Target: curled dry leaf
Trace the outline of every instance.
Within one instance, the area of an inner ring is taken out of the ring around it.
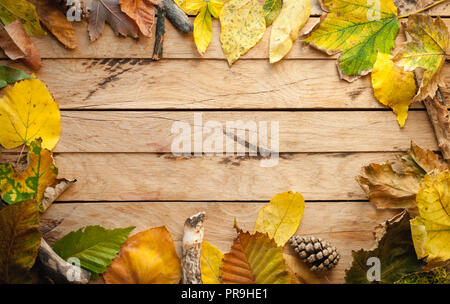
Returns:
[[[158,0],[121,0],[121,10],[129,17],[136,22],[142,34],[147,37],[151,37],[152,33],[152,29],[155,22],[156,8],[154,6],[158,4]]]
[[[305,41],[330,55],[340,52],[341,54],[338,60],[338,65],[341,78],[351,82],[360,76],[368,74],[372,69],[377,57],[378,52],[390,54],[394,46],[395,39],[399,31],[400,25],[397,16],[397,9],[392,0],[383,0],[377,1],[380,6],[368,5],[367,0],[322,0],[322,7],[328,12],[312,30],[306,37]]]
[[[4,27],[0,25],[0,46],[8,57],[13,60],[22,59],[28,66],[34,70],[39,70],[41,66],[41,60],[39,51],[34,43],[30,39],[28,35],[20,21],[17,20],[9,24]]]
[[[402,67],[397,66],[392,60],[389,54],[378,53],[377,59],[372,69],[371,80],[374,91],[374,95],[379,102],[387,106],[391,107],[394,112],[397,116],[397,120],[400,126],[403,127],[405,123],[408,113],[409,105],[413,102],[413,98],[416,92],[416,87],[414,73],[409,71],[404,71]]]
[[[222,252],[208,242],[204,241],[202,244],[201,255],[201,276],[203,284],[221,284],[221,269],[223,262],[223,258],[224,256]]]
[[[54,184],[50,186],[45,189],[42,201],[41,213],[43,213],[51,206],[54,201],[71,186],[76,182],[76,180],[58,179],[57,179]]]
[[[4,95],[0,100],[0,124],[2,127],[0,130],[0,144],[7,149],[12,149],[24,145],[30,145],[31,142],[38,138],[42,138],[42,148],[52,150],[56,145],[59,140],[61,131],[60,112],[57,104],[54,100],[44,83],[37,79],[27,79],[17,83],[11,88],[7,88]]]
[[[180,260],[176,253],[172,238],[170,234],[165,227],[158,227],[138,233],[129,238],[123,246],[118,256],[116,257],[103,276],[107,284],[179,284],[181,277],[181,269]]]
[[[26,73],[20,70],[6,66],[0,65],[0,89],[4,87],[8,84],[12,84],[18,81],[26,79],[30,79],[34,78],[32,77]]]
[[[41,28],[38,15],[37,14],[34,5],[25,0],[0,0],[0,19],[3,24],[7,25],[17,20],[19,20],[23,25],[28,35],[32,36],[36,36],[45,35],[45,31]]]
[[[270,63],[274,63],[280,61],[283,57],[289,53],[293,45],[293,42],[297,40],[300,30],[309,19],[311,8],[311,0],[284,0],[281,11],[278,18],[274,21],[271,32],[270,39],[270,49],[269,53]]]

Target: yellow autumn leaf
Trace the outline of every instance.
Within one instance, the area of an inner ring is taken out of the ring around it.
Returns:
[[[205,241],[202,243],[201,258],[201,268],[202,284],[221,284],[221,269],[223,261],[223,253],[218,249],[209,243]]]
[[[239,59],[239,57],[246,53],[261,40],[266,29],[264,10],[258,0],[229,0],[224,5],[220,15],[221,29],[220,39],[224,53],[228,61],[229,65],[231,65]]]
[[[204,55],[205,52],[211,41],[212,37],[212,20],[211,15],[208,8],[208,6],[205,2],[204,4],[194,21],[194,32],[193,30],[194,39],[197,49],[200,55]]]
[[[413,102],[413,99],[416,92],[416,87],[414,73],[409,71],[405,71],[402,67],[397,66],[392,60],[392,56],[390,55],[379,52],[371,75],[371,80],[374,91],[374,95],[380,103],[390,107],[397,116],[397,120],[400,126],[403,127],[407,118],[409,105]]]
[[[288,192],[281,193],[273,197],[269,204],[261,209],[257,218],[254,230],[263,233],[267,233],[269,237],[274,239],[278,246],[283,246],[296,231],[300,223],[305,207],[305,202],[303,197],[301,194],[290,191]]]
[[[208,3],[208,9],[211,14],[214,18],[219,18],[221,12],[224,4],[222,0],[209,0]]]
[[[203,7],[204,3],[206,3],[206,0],[175,0],[176,4],[188,15],[197,15],[202,7]]]
[[[52,150],[56,145],[59,139],[61,131],[60,114],[58,105],[54,100],[44,83],[37,79],[28,79],[17,83],[11,88],[7,88],[4,96],[0,100],[0,138],[0,144],[7,149],[12,149],[22,145],[30,145],[31,142],[38,138],[42,138],[42,148]]]
[[[269,53],[270,63],[275,63],[282,59],[291,49],[294,41],[296,41],[298,37],[300,29],[305,25],[309,18],[311,9],[311,0],[284,0],[280,14],[273,22],[270,39],[270,51]]]
[[[107,284],[178,284],[181,278],[181,264],[176,252],[172,238],[165,226],[151,229],[135,234],[128,239],[123,246],[119,254],[113,261],[103,276]]]

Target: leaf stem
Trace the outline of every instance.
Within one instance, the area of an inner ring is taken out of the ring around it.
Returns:
[[[403,15],[398,17],[398,19],[405,18],[407,18],[412,15],[417,14],[432,8],[433,7],[438,5],[447,1],[448,0],[439,0],[419,10],[418,11]]]

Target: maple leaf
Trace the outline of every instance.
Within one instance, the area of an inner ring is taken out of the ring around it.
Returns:
[[[338,63],[340,77],[348,81],[353,81],[359,76],[368,74],[372,69],[377,57],[378,52],[390,54],[394,46],[395,39],[399,31],[400,25],[397,16],[397,9],[392,0],[382,0],[374,2],[373,6],[367,4],[367,0],[323,0],[322,4],[324,10],[328,12],[306,37],[305,41],[330,55],[340,52]]]
[[[67,234],[61,239],[55,242],[53,246],[54,251],[62,258],[66,260],[70,258],[78,258],[80,261],[80,266],[95,275],[102,274],[111,263],[118,253],[131,232],[135,227],[112,229],[106,229],[100,226],[89,226]]]
[[[0,0],[0,19],[6,26],[16,20],[20,20],[29,36],[35,36],[46,35],[45,31],[41,28],[38,16],[34,5],[24,0]]]
[[[221,284],[221,270],[223,259],[223,253],[218,249],[209,243],[205,241],[202,242],[201,257],[201,268],[202,284]]]
[[[44,25],[57,39],[60,42],[66,47],[70,49],[75,49],[77,46],[77,41],[75,31],[71,22],[68,21],[66,16],[53,4],[54,2],[50,0],[27,0],[35,6],[38,15],[41,21]]]
[[[420,85],[418,93],[414,98],[415,101],[420,101],[424,99],[428,96],[432,98],[434,97],[439,85],[445,88],[445,83],[443,77],[440,73],[445,62],[446,51],[449,46],[449,35],[448,30],[444,22],[438,16],[434,21],[430,16],[417,14],[409,17],[406,29],[407,36],[409,41],[399,50],[394,59],[399,65],[404,66],[408,71],[416,70]]]
[[[409,223],[410,216],[404,211],[385,223],[384,230],[380,237],[375,249],[368,251],[362,249],[358,251],[352,251],[353,261],[351,267],[345,271],[345,280],[347,283],[360,284],[365,284],[370,283],[367,278],[369,270],[374,264],[367,263],[370,258],[378,258],[379,260],[381,269],[380,276],[381,281],[377,283],[393,283],[402,277],[406,274],[420,270],[422,265],[417,259],[414,251],[414,247],[411,235],[411,231]]]
[[[270,63],[276,63],[289,53],[295,41],[298,37],[300,29],[305,25],[309,18],[311,9],[311,0],[284,0],[282,9],[278,18],[274,21],[271,32],[270,39],[270,46],[269,57]]]
[[[138,38],[138,28],[134,21],[121,10],[120,0],[92,0],[88,29],[91,41],[94,41],[98,39],[104,28],[105,22],[109,24],[117,36],[118,35],[126,36],[128,35],[134,38]]]
[[[301,194],[290,191],[288,192],[281,193],[273,197],[269,204],[261,209],[255,224],[255,232],[267,233],[269,237],[274,239],[278,246],[284,246],[291,236],[296,232],[301,220],[305,206],[305,202],[303,197]]]
[[[41,60],[39,51],[34,43],[31,41],[22,24],[19,20],[17,20],[9,24],[4,27],[0,24],[0,46],[8,57],[13,60],[22,59],[28,66],[34,70],[39,70],[41,66]]]
[[[155,0],[121,0],[121,10],[132,19],[136,22],[142,34],[147,37],[151,37],[152,33],[152,28],[155,22],[156,9],[155,6],[159,3]]]
[[[263,7],[264,14],[265,16],[266,26],[270,26],[277,18],[282,10],[283,2],[282,0],[265,0]]]
[[[397,116],[397,120],[400,126],[403,127],[407,118],[409,105],[413,102],[413,98],[416,92],[416,87],[414,73],[408,71],[404,71],[402,67],[395,65],[389,54],[378,53],[377,59],[372,69],[371,80],[374,91],[374,96],[383,104],[392,108],[394,112]]]
[[[273,239],[269,238],[267,234],[257,232],[253,234],[248,233],[236,228],[239,234],[234,241],[230,252],[224,255],[222,271],[222,283],[227,284],[290,284],[292,280],[291,276],[286,266],[282,251],[282,247],[278,247]]]
[[[220,16],[221,30],[220,41],[221,39],[222,48],[230,66],[246,53],[263,38],[266,27],[264,13],[262,7],[257,0],[229,0],[224,5]]]
[[[396,161],[383,164],[371,164],[362,168],[361,175],[356,178],[361,187],[368,197],[371,202],[379,209],[391,208],[395,209],[400,208],[406,208],[411,214],[417,214],[416,194],[418,193],[420,184],[425,174],[435,169],[445,170],[449,166],[431,151],[422,149],[413,143],[411,143],[411,147],[406,156],[398,157]]]
[[[180,260],[177,256],[172,238],[165,226],[147,230],[136,234],[129,238],[123,246],[119,254],[113,261],[103,276],[107,284],[178,284],[181,278],[181,267]]]
[[[0,89],[4,87],[8,84],[12,84],[18,81],[26,79],[32,79],[32,77],[24,72],[20,70],[6,66],[0,65]]]
[[[12,284],[25,283],[30,283],[31,279],[29,273],[35,262],[41,242],[41,234],[39,231],[39,214],[36,202],[31,200],[29,201],[23,201],[13,205],[3,208],[0,212],[0,283]]]
[[[60,114],[58,105],[53,99],[50,93],[44,83],[37,79],[27,79],[16,83],[12,88],[7,88],[4,95],[0,100],[0,124],[2,127],[0,130],[0,144],[7,149],[12,149],[22,145],[30,145],[31,142],[38,138],[42,138],[42,147],[51,150],[55,147],[59,139],[61,131]]]
[[[436,262],[444,262],[450,259],[450,172],[446,170],[442,172],[434,171],[425,176],[416,199],[420,216],[417,217],[411,221],[411,225],[412,235],[418,259],[426,258],[427,263]]]

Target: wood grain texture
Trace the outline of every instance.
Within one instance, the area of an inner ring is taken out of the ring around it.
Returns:
[[[355,180],[361,167],[372,162],[382,163],[395,157],[395,153],[316,153],[280,154],[278,165],[271,167],[261,167],[261,159],[254,157],[201,156],[177,157],[171,154],[119,153],[63,153],[56,155],[56,161],[61,177],[74,178],[79,180],[59,198],[63,201],[142,201],[171,200],[214,201],[237,201],[268,200],[277,193],[290,190],[302,193],[306,200],[363,200],[367,199]]]
[[[230,69],[225,61],[219,60],[161,60],[157,62],[135,59],[76,60],[72,59],[49,59],[44,61],[43,67],[37,75],[47,85],[62,109],[221,109],[325,109],[329,108],[340,109],[375,109],[384,107],[374,98],[369,76],[350,83],[339,79],[335,62],[328,60],[286,60],[272,66],[266,61],[245,60],[239,61]],[[442,72],[446,82],[450,84],[450,63],[446,63]],[[442,90],[445,98],[450,101],[450,86]]]
[[[190,127],[192,153],[196,151],[193,144],[194,138],[200,136],[200,129],[205,140],[210,134],[210,130],[199,128],[212,120],[219,122],[223,127],[223,132],[226,132],[226,122],[242,120],[244,123],[253,121],[257,124],[265,120],[270,125],[275,122],[279,122],[279,152],[330,152],[406,151],[409,147],[411,140],[423,148],[434,150],[438,149],[426,112],[422,111],[411,111],[404,129],[399,128],[394,114],[390,111],[357,111],[343,112],[339,111],[301,112],[228,112],[224,111],[214,112],[166,112],[160,111],[140,112],[66,111],[62,112],[62,135],[55,152],[171,152],[171,144],[179,134],[170,132],[174,122],[187,122]],[[249,142],[249,132],[245,131],[245,137],[235,140],[238,145],[245,145],[244,141]],[[269,149],[272,149],[270,128],[267,129]],[[203,122],[196,121],[194,125],[194,115],[201,115]],[[224,148],[226,145],[226,138],[235,138],[231,136],[222,135]],[[237,127],[232,129],[237,134]]]
[[[70,232],[89,225],[101,225],[107,228],[113,228],[126,227],[132,225],[137,227],[132,234],[154,227],[165,225],[171,234],[175,242],[178,255],[181,256],[181,251],[183,232],[183,224],[186,218],[200,211],[205,211],[207,215],[205,223],[205,240],[211,243],[225,253],[229,251],[233,240],[236,234],[233,228],[234,217],[242,229],[252,231],[260,208],[266,204],[260,203],[213,203],[191,202],[149,203],[124,203],[97,203],[59,204],[53,205],[41,219],[42,230],[46,231],[44,237],[51,243]],[[362,248],[368,249],[374,245],[373,228],[380,223],[390,218],[395,213],[391,211],[377,211],[370,203],[360,202],[344,202],[340,203],[307,203],[301,223],[296,234],[320,237],[329,240],[340,252],[342,259],[334,270],[322,278],[322,282],[342,283],[344,276],[344,271],[351,262],[351,249],[356,250]]]

